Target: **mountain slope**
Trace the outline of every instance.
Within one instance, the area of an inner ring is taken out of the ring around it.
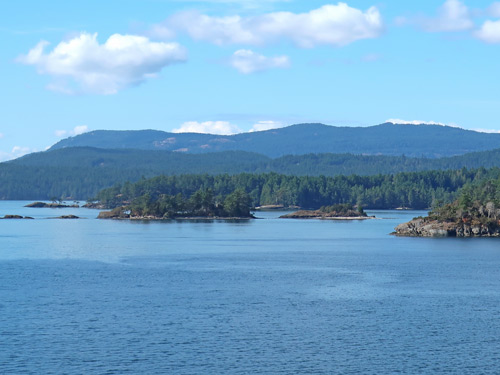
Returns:
[[[337,127],[320,124],[299,124],[279,129],[226,136],[191,133],[171,133],[151,130],[131,131],[111,131],[99,130],[62,140],[53,146],[51,150],[70,147],[124,148],[150,150],[164,150],[188,153],[202,153],[233,150],[253,152],[273,157],[314,153],[347,153],[371,155],[401,155],[432,158],[459,155],[471,152],[489,150],[500,147],[500,134],[488,134],[446,126],[430,125],[397,125],[389,123],[368,127]]]
[[[488,167],[500,166],[500,149],[447,158],[434,159],[399,156],[367,156],[347,154],[315,154],[286,156],[274,159],[259,154],[236,151],[202,154],[188,154],[165,151],[120,149],[112,150],[93,148],[66,148],[31,154],[12,161],[0,164],[0,199],[48,199],[52,197],[69,197],[84,199],[94,196],[99,190],[116,184],[160,175],[203,174],[215,175],[220,174],[256,173],[273,172],[289,175],[302,176],[372,175],[419,171]]]

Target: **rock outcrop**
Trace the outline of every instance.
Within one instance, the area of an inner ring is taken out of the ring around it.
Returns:
[[[496,222],[482,223],[475,221],[443,222],[426,218],[415,218],[409,222],[398,225],[395,229],[394,235],[401,236],[424,237],[500,237],[500,222]]]

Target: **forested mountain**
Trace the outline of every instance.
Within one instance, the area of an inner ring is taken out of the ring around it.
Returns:
[[[241,151],[231,151],[201,154],[188,154],[166,151],[123,149],[110,150],[86,147],[74,147],[30,154],[7,163],[0,164],[0,168],[6,164],[44,167],[103,168],[123,169],[140,171],[145,175],[168,174],[196,174],[200,173],[217,174],[227,173],[231,174],[247,172],[251,173],[272,172],[295,175],[332,176],[343,174],[372,175],[440,169],[451,169],[489,167],[500,166],[500,149],[471,153],[454,157],[436,158],[414,158],[403,156],[376,156],[345,154],[320,154],[288,155],[273,159],[260,154]]]
[[[438,157],[459,155],[471,152],[489,150],[500,147],[500,134],[488,134],[446,126],[432,125],[397,125],[390,123],[368,127],[338,127],[319,124],[300,124],[278,129],[227,136],[190,133],[171,133],[151,130],[131,131],[114,131],[98,130],[62,140],[53,146],[51,150],[70,147],[93,147],[111,149],[122,148],[152,150],[165,150],[189,153],[202,153],[232,150],[238,150],[258,153],[271,157],[277,157],[285,155],[297,155],[313,153],[347,153],[373,155],[402,155],[418,157]]]
[[[0,199],[48,199],[55,197],[86,199],[96,194],[99,190],[116,184],[160,175],[201,174],[219,174],[260,173],[275,172],[281,174],[301,176],[371,175],[432,170],[490,167],[500,166],[500,149],[463,155],[455,157],[438,159],[412,158],[401,156],[366,156],[347,154],[315,154],[288,156],[273,159],[259,154],[237,151],[202,154],[188,154],[165,151],[137,150],[118,149],[110,150],[91,148],[66,148],[27,155],[10,162],[0,164]]]

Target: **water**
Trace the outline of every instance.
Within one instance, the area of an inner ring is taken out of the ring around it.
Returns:
[[[137,222],[96,220],[97,211],[82,209],[38,209],[21,207],[27,202],[0,202],[0,215],[17,214],[34,216],[37,220],[0,220],[0,374],[378,374],[479,374],[498,373],[500,364],[500,239],[435,239],[399,238],[387,235],[398,224],[424,212],[370,212],[384,219],[348,222],[276,219],[277,213],[258,213],[260,220],[236,222]],[[47,220],[63,214],[74,214],[86,218],[81,220]]]

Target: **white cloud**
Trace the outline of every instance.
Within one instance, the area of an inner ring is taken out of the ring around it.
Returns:
[[[190,121],[182,124],[180,128],[174,129],[171,131],[174,133],[202,133],[206,134],[229,135],[234,134],[242,132],[240,128],[226,121],[208,121],[204,122]]]
[[[53,133],[57,136],[55,137],[61,138],[67,136],[68,132],[69,131],[63,130],[57,130]]]
[[[411,121],[400,119],[390,119],[386,120],[387,123],[391,123],[399,125],[433,125],[448,126],[452,126],[443,123],[432,121],[411,120]]]
[[[76,135],[79,135],[88,132],[88,130],[89,130],[87,125],[79,125],[81,126],[77,126],[73,129],[73,133]]]
[[[230,60],[230,65],[236,69],[241,73],[246,74],[262,71],[274,68],[286,68],[290,66],[290,61],[288,56],[267,57],[249,50],[242,49],[242,50],[235,51]]]
[[[0,151],[0,162],[2,162],[18,158],[32,152],[37,152],[37,150],[22,146],[14,146],[11,151],[11,152]]]
[[[500,134],[500,130],[491,129],[487,129],[478,128],[474,129],[469,129],[478,132],[485,133],[489,133]]]
[[[358,40],[379,37],[385,29],[380,12],[376,7],[371,7],[364,12],[358,9],[350,7],[345,3],[340,2],[336,5],[325,5],[306,13],[274,12],[256,16],[244,17],[239,16],[213,17],[193,11],[182,12],[174,15],[161,24],[153,26],[150,33],[157,37],[171,38],[177,32],[185,32],[194,40],[205,41],[219,45],[237,44],[246,45],[263,45],[284,40],[292,42],[300,47],[311,48],[320,45],[344,46]]]
[[[165,66],[187,60],[185,51],[178,43],[151,42],[148,38],[141,36],[113,34],[104,44],[99,44],[96,34],[82,33],[70,40],[59,43],[51,52],[45,53],[48,42],[42,41],[25,55],[19,57],[18,61],[24,64],[35,66],[40,74],[48,74],[56,79],[47,88],[65,93],[77,93],[66,80],[70,80],[78,86],[81,91],[99,94],[113,94],[128,87],[140,84],[158,74]]]
[[[431,32],[453,32],[473,29],[474,25],[471,12],[467,6],[461,0],[446,0],[444,4],[438,9],[438,15],[435,17],[419,17],[412,21],[426,31]],[[396,22],[402,22],[400,20]]]
[[[74,136],[79,135],[85,133],[89,131],[89,129],[87,125],[82,125],[72,128],[74,129],[69,131],[65,130],[56,130],[54,134],[59,138],[70,136]]]
[[[488,20],[483,23],[480,29],[475,32],[474,36],[484,42],[493,44],[500,43],[500,21],[494,21]]]
[[[253,125],[253,127],[248,131],[251,132],[262,131],[280,128],[284,126],[281,122],[269,120],[265,121],[259,121]]]

